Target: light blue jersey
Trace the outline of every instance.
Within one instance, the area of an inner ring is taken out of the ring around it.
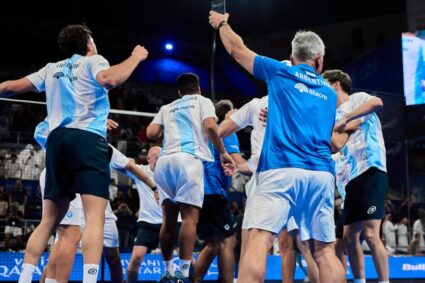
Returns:
[[[387,172],[386,163],[386,153],[382,130],[380,121],[376,113],[372,113],[362,118],[364,120],[361,124],[360,129],[351,135],[346,144],[339,153],[334,156],[336,163],[335,169],[336,173],[336,181],[339,193],[343,199],[345,196],[345,187],[347,183],[366,171],[371,167],[375,167],[383,172]],[[347,114],[361,106],[373,97],[365,92],[358,92],[349,96],[349,100],[339,106],[336,117],[337,121]]]
[[[34,138],[40,146],[42,149],[46,149],[46,144],[49,133],[49,125],[47,121],[47,119],[45,119],[36,126],[34,134]]]
[[[412,105],[421,104],[425,103],[425,40],[415,36],[409,33],[405,33],[402,37],[403,61],[403,66],[404,88],[406,103],[408,105]]]
[[[169,104],[162,106],[157,114],[151,123],[163,126],[163,146],[161,152],[161,156],[180,152],[184,152],[195,156],[204,161],[214,161],[209,145],[207,133],[203,130],[203,121],[207,118],[213,118],[217,120],[214,106],[210,99],[195,94],[193,95],[186,95]]]
[[[231,184],[231,177],[225,175],[222,168],[221,163],[219,151],[214,147],[213,148],[215,161],[211,162],[203,162],[204,168],[204,194],[209,195],[216,194],[225,196],[227,195],[227,191]],[[228,154],[236,153],[240,153],[239,142],[236,134],[234,133],[227,137],[223,138],[223,143]]]
[[[27,76],[38,92],[46,91],[47,111],[48,114],[47,119],[51,131],[59,127],[75,128],[89,131],[106,138],[106,122],[109,112],[110,107],[106,89],[101,86],[96,80],[97,73],[110,67],[107,60],[99,55],[87,56],[74,55],[70,58],[56,63],[50,63],[38,71]]]
[[[261,56],[256,56],[254,63],[254,76],[266,82],[268,86],[268,118],[265,136],[258,168],[258,172],[282,168],[300,168],[309,170],[326,171],[334,174],[334,166],[331,156],[330,142],[335,119],[337,95],[325,80],[310,66],[306,64],[300,64],[292,67],[276,60]]]

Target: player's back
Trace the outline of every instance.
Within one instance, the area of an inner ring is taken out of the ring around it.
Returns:
[[[186,95],[169,104],[162,106],[158,118],[160,123],[164,129],[164,135],[163,148],[160,155],[165,155],[180,152],[185,152],[194,155],[202,160],[209,161],[213,160],[209,146],[207,133],[204,131],[203,124],[204,119],[211,117],[215,118],[214,107],[211,100],[200,95]]]
[[[83,129],[106,137],[106,121],[109,110],[109,102],[106,89],[101,86],[96,80],[96,77],[99,72],[109,67],[109,63],[101,55],[83,56],[76,54],[69,58],[55,63],[50,63],[37,72],[30,75],[28,77],[38,91],[46,91],[47,108],[50,131],[58,127],[65,127]]]

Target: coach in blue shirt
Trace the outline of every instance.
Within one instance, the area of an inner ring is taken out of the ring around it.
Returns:
[[[299,234],[302,241],[314,241],[314,257],[319,269],[320,281],[330,283],[343,282],[344,274],[342,265],[337,258],[332,244],[335,240],[333,215],[334,167],[331,157],[331,147],[330,143],[334,125],[337,97],[335,92],[319,74],[322,70],[325,47],[319,36],[311,31],[298,32],[292,42],[291,67],[276,60],[255,54],[245,46],[242,39],[233,31],[228,23],[228,14],[224,15],[211,11],[209,19],[212,26],[218,30],[223,44],[230,55],[243,67],[257,78],[266,82],[268,86],[269,101],[268,106],[268,121],[259,164],[257,171],[257,189],[248,210],[252,210],[248,225],[247,249],[241,258],[238,280],[240,283],[264,282],[266,257],[275,236],[285,226],[289,216],[293,216],[299,229]]]

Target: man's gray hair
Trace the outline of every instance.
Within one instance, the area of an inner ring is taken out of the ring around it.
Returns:
[[[301,61],[311,60],[315,60],[319,56],[325,56],[325,46],[321,38],[315,33],[311,31],[298,31],[295,36],[291,43],[292,47],[292,57],[293,57]]]

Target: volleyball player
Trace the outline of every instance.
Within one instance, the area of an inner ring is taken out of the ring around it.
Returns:
[[[351,135],[345,135],[345,144],[341,148],[336,160],[336,174],[337,186],[341,195],[345,197],[342,218],[344,226],[343,231],[343,238],[344,246],[348,254],[355,283],[365,283],[364,256],[360,241],[360,234],[362,233],[371,251],[378,277],[379,283],[389,283],[388,254],[380,238],[380,225],[385,213],[384,205],[388,189],[388,180],[386,172],[386,159],[385,146],[380,121],[376,113],[384,105],[381,99],[363,92],[351,93],[352,83],[349,75],[339,70],[330,70],[323,73],[324,78],[328,81],[338,94],[338,107],[336,117],[336,130],[341,131],[345,130],[347,123],[363,116],[360,130],[356,131]]]
[[[204,194],[203,166],[201,161],[210,161],[214,160],[208,145],[208,138],[220,153],[220,159],[223,166],[235,167],[233,161],[226,151],[222,141],[217,134],[217,119],[214,107],[211,100],[202,96],[198,76],[192,73],[184,73],[178,77],[177,81],[179,98],[173,102],[162,107],[147,129],[148,139],[157,140],[163,135],[163,148],[155,169],[154,178],[159,187],[162,207],[163,207],[163,222],[160,234],[161,251],[164,262],[165,270],[160,282],[171,282],[174,271],[172,260],[172,255],[174,240],[174,233],[179,211],[183,220],[179,235],[179,270],[175,272],[174,278],[183,282],[189,282],[189,270],[191,263],[192,254],[196,238],[196,227],[199,215],[199,210],[202,206]]]
[[[214,162],[203,162],[204,170],[204,198],[203,205],[201,209],[197,229],[197,233],[199,238],[204,241],[204,247],[200,252],[195,264],[193,276],[195,282],[201,282],[215,256],[218,255],[218,260],[219,282],[233,283],[234,277],[234,269],[235,255],[234,257],[235,239],[233,225],[231,214],[228,204],[227,191],[231,184],[231,177],[225,175],[224,170],[220,162],[218,149],[213,148]],[[236,134],[232,134],[222,140],[227,151],[237,164],[243,164],[247,161],[240,155],[239,142]],[[219,124],[225,119],[225,115],[233,109],[233,103],[229,100],[221,100],[215,104],[215,110]]]
[[[58,228],[58,240],[55,245],[49,258],[49,262],[45,269],[47,283],[60,282],[67,282],[72,269],[74,257],[77,246],[81,239],[81,233],[85,228],[85,222],[81,199],[78,193],[75,199],[71,202],[70,207]],[[119,283],[123,281],[122,266],[118,246],[119,242],[118,231],[116,225],[117,219],[108,203],[105,213],[104,238],[103,246],[106,260],[110,268],[111,282]],[[128,173],[131,173],[133,177],[144,182],[154,190],[156,188],[154,182],[149,176],[139,169],[132,159],[129,159],[111,145],[109,145],[110,151],[110,168]],[[35,134],[35,138],[42,148],[45,148],[48,134],[49,134],[47,121],[45,120],[36,127]],[[40,179],[40,185],[42,194],[44,195],[45,181],[45,170],[43,170]],[[117,125],[114,121],[108,120],[107,128],[114,127]],[[152,197],[155,194],[151,192]]]
[[[158,192],[155,186],[155,191],[152,195],[152,188],[147,185],[143,182],[131,175],[130,175],[135,183],[139,197],[139,214],[137,222],[138,229],[129,264],[126,273],[127,283],[134,283],[138,281],[138,276],[140,265],[143,261],[145,254],[157,248],[159,243],[159,237],[162,221],[162,210],[159,204],[159,199]],[[141,170],[151,178],[153,177],[157,161],[160,154],[160,147],[154,146],[149,149],[147,159],[149,165],[138,165]]]
[[[60,32],[57,42],[67,59],[54,63],[50,63],[38,71],[26,77],[16,80],[0,83],[0,97],[30,91],[46,91],[47,108],[50,131],[46,156],[46,176],[45,209],[41,222],[28,240],[19,283],[31,283],[33,272],[50,236],[62,220],[68,209],[70,201],[75,197],[75,193],[81,193],[87,227],[82,236],[84,261],[83,282],[96,282],[103,245],[103,230],[105,209],[109,198],[108,187],[110,179],[108,153],[108,146],[106,142],[106,121],[109,111],[108,90],[121,84],[128,78],[138,65],[148,54],[145,48],[137,45],[129,58],[117,65],[110,67],[108,61],[97,53],[97,49],[89,29],[83,25],[69,25]]]

